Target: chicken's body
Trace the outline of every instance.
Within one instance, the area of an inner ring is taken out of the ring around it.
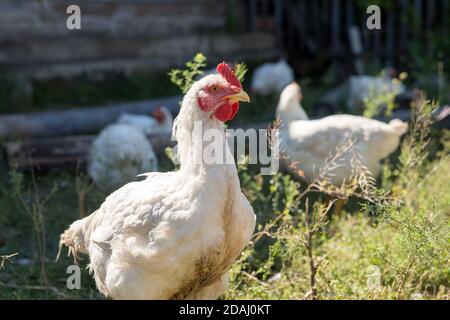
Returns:
[[[113,191],[127,183],[136,180],[138,175],[145,172],[154,171],[158,171],[157,158],[148,137],[155,134],[163,133],[167,134],[171,132],[173,124],[173,119],[169,110],[164,107],[157,107],[153,113],[153,117],[143,115],[123,113],[115,123],[108,126],[102,130],[91,146],[88,170],[89,175],[96,184],[105,191]]]
[[[286,85],[294,81],[294,73],[292,69],[285,60],[282,59],[275,63],[266,63],[258,67],[254,72],[252,77],[251,88],[255,93],[259,94],[264,96],[273,93],[280,93]]]
[[[289,161],[297,162],[309,181],[315,178],[329,156],[336,153],[336,149],[352,140],[355,144],[342,158],[341,164],[329,177],[332,183],[339,184],[350,177],[353,171],[351,160],[353,156],[352,150],[356,151],[363,165],[367,167],[374,176],[378,174],[380,166],[379,162],[397,149],[401,136],[407,131],[407,125],[399,120],[394,120],[388,124],[364,117],[349,115],[335,115],[316,120],[308,120],[299,102],[301,95],[300,88],[296,83],[285,88],[281,96],[277,111],[283,123],[280,129],[281,147],[284,151]]]
[[[130,181],[136,180],[138,174],[145,172],[157,170],[157,158],[153,149],[150,143],[142,132],[128,125],[122,124],[112,124],[105,128],[94,141],[91,147],[90,154],[90,159],[88,167],[88,171],[89,175],[102,190],[109,191],[115,190]]]
[[[213,81],[223,81],[219,75],[204,78],[193,85],[184,98],[174,134],[178,141],[181,166],[179,171],[166,173],[149,173],[144,181],[130,183],[111,194],[97,211],[82,220],[76,221],[61,237],[61,243],[70,247],[75,251],[86,252],[90,258],[90,269],[94,274],[98,288],[105,295],[117,299],[215,299],[224,292],[228,280],[227,271],[249,241],[254,228],[255,218],[252,207],[241,192],[235,164],[205,163],[200,156],[198,146],[205,146],[211,143],[193,132],[194,122],[199,121],[204,130],[215,129],[220,133],[218,139],[226,142],[222,121],[223,112],[208,109],[206,113],[200,105],[204,87]],[[227,146],[226,153],[231,155]]]
[[[173,118],[169,110],[165,107],[158,107],[153,113],[153,117],[146,115],[138,114],[134,114],[124,113],[118,118],[117,123],[121,124],[125,124],[129,125],[142,132],[147,136],[156,134],[161,133],[171,133],[173,124]]]
[[[385,75],[379,76],[359,75],[351,77],[341,85],[327,93],[320,99],[319,104],[327,104],[334,107],[344,103],[349,112],[360,112],[365,109],[366,101],[372,97],[387,96],[391,95],[396,96],[406,92],[406,88],[403,84],[396,80],[393,79],[386,70]]]
[[[406,90],[405,86],[401,83],[392,80],[388,75],[375,77],[373,76],[362,75],[360,76],[352,76],[349,80],[349,92],[346,104],[349,110],[354,111],[364,110],[364,106],[367,98],[373,97],[377,97],[381,95],[393,95],[395,96],[404,93]]]

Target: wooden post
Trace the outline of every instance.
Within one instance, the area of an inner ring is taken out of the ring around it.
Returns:
[[[306,42],[306,12],[305,1],[303,0],[299,0],[298,11],[299,20],[297,25],[299,30],[300,36],[300,43],[301,49],[303,49]]]
[[[274,14],[276,31],[279,37],[282,38],[282,28],[283,20],[282,22],[283,16],[283,0],[274,0]]]
[[[320,1],[313,1],[312,7],[312,12],[314,27],[314,36],[318,47],[322,47],[325,42],[325,37],[322,33],[322,18],[320,14]]]
[[[340,31],[341,19],[340,0],[332,0],[331,15],[331,31],[330,29],[331,37],[331,44],[332,48],[331,49],[333,70],[335,71],[334,80],[336,81],[341,78],[342,69],[342,65],[341,65],[339,60],[341,57],[341,52]]]
[[[426,20],[427,40],[428,38],[427,45],[427,49],[428,53],[430,53],[432,49],[432,42],[431,33],[433,25],[433,22],[435,10],[435,1],[433,0],[427,0],[427,7],[426,14],[427,12]]]
[[[446,33],[448,37],[449,30],[450,18],[450,12],[449,0],[442,0],[442,8],[443,12],[442,17],[442,29],[445,35]]]
[[[373,48],[371,38],[372,34],[368,29],[366,23],[366,18],[367,20],[366,14],[364,9],[364,12],[359,16],[360,26],[360,30],[362,30],[362,39],[363,39],[362,43],[363,47],[363,51],[368,52],[372,52],[371,49]]]
[[[400,21],[399,27],[400,26],[399,34],[400,40],[400,48],[405,48],[407,43],[408,33],[408,29],[407,22],[408,16],[407,12],[408,8],[408,0],[401,0],[400,3],[400,13],[399,17]],[[404,51],[400,52],[396,52],[401,55],[404,54]]]
[[[255,32],[256,30],[257,9],[257,7],[256,0],[249,0],[249,28],[251,32]]]
[[[355,26],[350,26],[348,30],[350,43],[351,48],[354,59],[354,68],[356,73],[359,74],[363,74],[364,70],[363,63],[361,57],[363,50],[362,45],[361,34],[357,26],[353,25]]]
[[[332,0],[331,19],[331,32],[332,38],[331,36],[332,50],[333,56],[335,56],[339,51],[339,44],[340,22],[340,11],[339,0]]]
[[[382,30],[372,30],[373,36],[373,52],[375,61],[378,61],[378,63],[382,63],[383,61],[383,57],[381,56],[382,52],[381,51],[382,43],[381,38],[382,34]]]
[[[59,136],[92,133],[98,131],[107,125],[113,122],[124,112],[139,114],[150,114],[157,106],[166,106],[172,113],[177,114],[179,109],[179,102],[182,98],[178,96],[167,98],[135,102],[124,103],[107,106],[99,106],[89,107],[59,111],[49,111],[24,114],[9,114],[0,116],[0,140],[5,141],[20,138],[41,138],[55,136]]]
[[[422,22],[422,0],[414,0],[414,16],[415,38],[420,37],[421,31],[420,33]]]
[[[269,5],[268,0],[260,0],[261,4],[261,14],[262,24],[263,30],[267,31],[270,30],[269,25],[269,15],[268,13],[269,9]]]
[[[346,0],[346,19],[347,29],[351,27],[353,24],[353,17],[354,13],[353,2],[352,0]]]
[[[391,8],[388,13],[387,20],[386,41],[387,61],[387,66],[392,67],[393,67],[394,63],[395,47],[394,49],[395,35],[395,24],[394,26],[395,19],[395,15],[394,10],[396,9]]]

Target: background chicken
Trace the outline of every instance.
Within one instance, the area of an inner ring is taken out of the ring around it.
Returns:
[[[194,130],[194,123],[200,124],[203,130],[217,129],[219,142],[227,146],[222,123],[233,118],[239,108],[239,101],[249,101],[248,95],[242,90],[242,86],[228,65],[221,63],[217,68],[219,74],[208,76],[194,83],[184,98],[180,112],[176,120],[174,135],[177,139],[179,157],[181,164],[179,171],[164,173],[149,173],[144,181],[130,183],[111,194],[96,212],[83,219],[76,221],[61,236],[60,245],[68,245],[73,253],[86,252],[90,259],[90,270],[94,275],[98,289],[105,295],[118,299],[183,299],[215,298],[224,292],[228,280],[227,271],[248,242],[254,228],[255,218],[252,207],[242,193],[235,164],[205,163],[202,158],[202,148],[211,144]],[[230,150],[226,147],[226,157],[231,157]]]
[[[360,112],[365,109],[365,101],[370,97],[376,97],[382,95],[392,95],[397,96],[406,92],[406,87],[398,81],[393,80],[394,78],[394,71],[388,67],[380,73],[382,74],[378,76],[362,75],[354,75],[341,85],[324,95],[320,100],[315,109],[320,108],[324,108],[324,105],[328,105],[328,110],[339,110],[338,106],[340,103],[344,103],[348,111],[356,112]]]
[[[161,133],[170,133],[172,130],[173,122],[173,118],[171,112],[167,108],[163,106],[159,106],[153,111],[152,116],[123,113],[117,121],[117,123],[129,125],[142,132],[146,135],[151,135]]]
[[[358,154],[362,162],[374,176],[379,175],[380,161],[397,149],[401,137],[407,130],[407,124],[397,119],[393,120],[388,124],[375,120],[358,116],[346,115],[333,115],[317,120],[309,120],[300,103],[302,96],[299,84],[293,83],[285,88],[282,93],[277,108],[277,114],[283,122],[280,130],[281,146],[289,159],[298,163],[300,167],[304,172],[307,179],[311,180],[318,174],[318,170],[323,166],[327,157],[331,154],[335,153],[337,148],[345,144],[351,139],[356,139],[355,143],[348,155],[344,157],[344,161],[340,167],[333,171],[330,180],[335,184],[341,184],[345,178],[349,178],[353,171],[351,163],[351,153],[354,149]]]
[[[282,91],[285,86],[294,81],[294,73],[291,67],[287,63],[284,59],[280,59],[277,63],[267,63],[263,64],[256,69],[253,74],[251,84],[251,89],[254,93],[265,96],[274,93],[278,93]]]
[[[157,158],[153,149],[145,134],[141,131],[130,125],[124,124],[112,124],[105,128],[94,141],[91,147],[90,154],[90,159],[88,167],[88,171],[89,175],[96,185],[105,191],[112,191],[124,185],[125,183],[136,180],[139,174],[150,171],[155,171],[158,169]]]
[[[145,172],[158,170],[158,161],[152,146],[146,137],[148,136],[160,133],[170,133],[173,125],[173,118],[169,110],[164,107],[159,107],[152,113],[153,117],[142,115],[131,114],[125,113],[120,116],[116,123],[105,128],[94,141],[90,153],[90,160],[88,168],[88,173],[95,183],[102,189],[106,191],[113,191],[127,183],[136,180],[138,175]]]

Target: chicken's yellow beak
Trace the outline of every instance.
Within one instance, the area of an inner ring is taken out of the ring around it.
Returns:
[[[250,98],[248,94],[243,90],[242,89],[239,93],[226,96],[226,99],[231,103],[235,103],[239,101],[248,102],[250,102]]]

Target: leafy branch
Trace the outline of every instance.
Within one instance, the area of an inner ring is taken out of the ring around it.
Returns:
[[[182,93],[185,94],[189,89],[195,81],[195,77],[204,73],[203,69],[206,65],[206,57],[201,53],[197,53],[193,58],[193,59],[189,61],[185,64],[187,68],[182,70],[180,69],[172,69],[168,74],[172,83],[179,87]]]

